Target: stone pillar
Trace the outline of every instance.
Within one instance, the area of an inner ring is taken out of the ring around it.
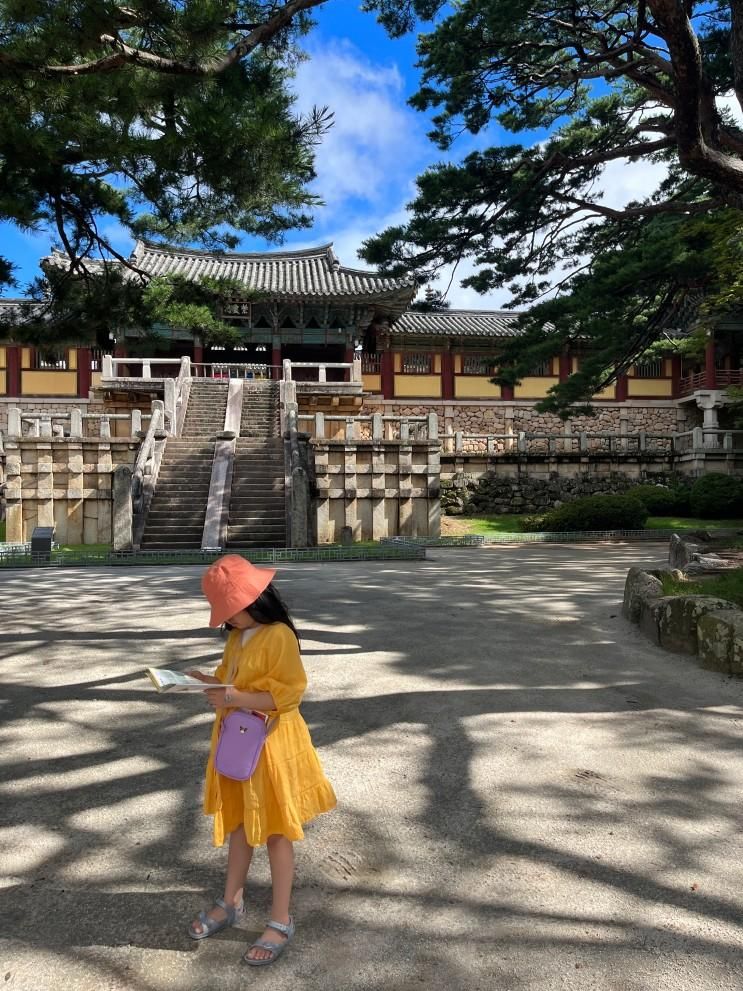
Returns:
[[[113,503],[111,487],[113,472],[112,456],[110,444],[101,441],[96,445],[97,455],[97,476],[98,499],[92,501],[86,500],[86,514],[84,524],[84,543],[112,543],[112,513]]]
[[[40,443],[36,445],[37,465],[37,526],[55,527],[53,491],[53,461],[52,444]]]
[[[385,447],[383,440],[383,423],[381,414],[375,414],[373,421],[372,464],[371,486],[372,516],[372,540],[378,540],[389,535],[388,531],[385,500],[386,488]]]
[[[329,465],[329,445],[317,441],[314,446],[315,475],[318,483],[318,497],[316,513],[317,540],[318,544],[330,542],[330,505],[328,485],[329,481],[328,469]]]
[[[414,526],[412,488],[412,447],[409,442],[401,441],[398,450],[399,515],[398,532],[400,536],[414,536]],[[401,438],[403,425],[401,421]]]
[[[354,539],[360,538],[359,528],[360,524],[358,510],[356,465],[357,467],[357,445],[353,443],[348,443],[348,437],[344,449],[344,488],[345,492],[344,505],[344,524],[351,529]]]
[[[67,524],[63,542],[69,544],[82,544],[84,531],[84,460],[82,439],[75,441],[71,440],[67,446]]]
[[[19,543],[25,540],[23,517],[22,483],[21,468],[21,454],[20,445],[9,439],[6,444],[6,469],[5,490],[6,514],[6,538],[8,542]]]
[[[78,407],[71,409],[70,430],[70,438],[83,438],[83,421],[82,410]]]
[[[18,408],[10,408],[8,411],[8,433],[9,437],[18,438],[22,437],[22,427],[21,410]]]
[[[114,551],[131,551],[133,546],[132,536],[133,524],[133,516],[131,494],[131,484],[132,472],[130,468],[120,464],[113,472],[112,487],[113,516],[112,535],[112,543]]]

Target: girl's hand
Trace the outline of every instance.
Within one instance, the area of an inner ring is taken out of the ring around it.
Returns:
[[[188,670],[186,674],[203,682],[206,684],[221,684],[218,678],[204,674],[197,670]]]
[[[219,688],[211,688],[204,691],[208,704],[215,709],[223,708],[230,704],[232,700],[229,696],[229,689],[223,687]]]

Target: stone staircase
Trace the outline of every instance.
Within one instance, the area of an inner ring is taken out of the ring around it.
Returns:
[[[278,383],[246,384],[244,385],[240,436],[237,440],[232,481],[227,546],[232,547],[286,546],[286,523],[283,440],[280,435]]]
[[[216,433],[223,431],[227,404],[228,386],[226,382],[214,382],[210,380],[194,379],[191,384],[187,410],[181,434],[181,438],[206,438],[215,439]]]
[[[158,477],[156,489],[146,521],[142,544],[142,549],[188,549],[201,547],[208,500],[214,450],[215,435],[223,429],[227,402],[228,384],[193,380],[181,437],[168,437]]]
[[[141,547],[146,550],[199,548],[201,544],[208,499],[214,448],[214,442],[206,438],[177,438],[169,437],[167,441],[157,481],[156,491],[147,517]]]

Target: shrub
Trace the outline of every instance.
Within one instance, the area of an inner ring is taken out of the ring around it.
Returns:
[[[649,515],[666,516],[677,512],[679,502],[677,492],[665,486],[649,484],[633,486],[624,494],[640,500],[647,510]]]
[[[649,514],[642,502],[638,498],[628,495],[606,495],[581,498],[569,502],[547,514],[544,518],[544,529],[548,531],[565,532],[619,529],[628,530],[642,529]]]
[[[693,514],[701,518],[718,519],[737,516],[743,508],[743,488],[738,480],[730,476],[717,473],[709,473],[698,478],[692,485],[690,496],[690,506]]]
[[[521,532],[542,532],[546,530],[545,523],[545,515],[543,514],[525,516],[521,521]]]

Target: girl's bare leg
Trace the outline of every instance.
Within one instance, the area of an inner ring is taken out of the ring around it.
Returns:
[[[229,839],[227,870],[223,900],[229,905],[237,907],[241,906],[243,902],[243,891],[253,854],[253,848],[247,842],[242,823],[237,829],[230,834]],[[207,917],[220,921],[227,917],[225,912],[220,906],[213,906],[207,913]],[[204,929],[198,921],[194,921],[193,928],[195,932],[200,932]]]
[[[271,920],[285,924],[289,924],[289,910],[294,874],[294,855],[292,842],[282,835],[275,834],[268,837],[267,845],[272,881],[272,897]],[[274,929],[266,928],[260,939],[276,943],[282,942],[286,937]],[[251,948],[247,955],[253,959],[265,959],[271,956],[269,951],[259,948]]]

